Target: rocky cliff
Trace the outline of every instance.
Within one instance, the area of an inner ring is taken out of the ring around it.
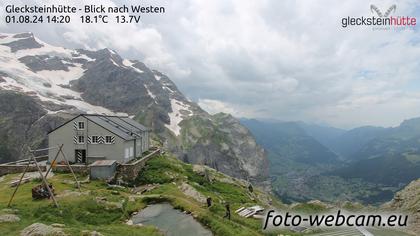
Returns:
[[[410,223],[409,227],[411,231],[413,231],[415,235],[420,235],[420,179],[413,181],[403,189],[395,194],[393,200],[385,204],[384,204],[383,208],[390,210],[395,210],[403,212],[409,214]]]

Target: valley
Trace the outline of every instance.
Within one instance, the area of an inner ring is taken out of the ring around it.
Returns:
[[[329,202],[348,201],[357,201],[366,204],[377,205],[392,199],[394,193],[405,186],[413,180],[420,178],[420,171],[418,147],[420,119],[415,118],[402,122],[399,127],[392,128],[370,127],[362,127],[346,131],[330,127],[306,124],[302,122],[267,122],[242,119],[242,123],[251,130],[258,142],[267,150],[270,163],[270,173],[273,189],[280,198],[286,202],[305,201],[316,199]]]

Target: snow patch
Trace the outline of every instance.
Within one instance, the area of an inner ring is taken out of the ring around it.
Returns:
[[[12,90],[25,93],[31,94],[33,91],[33,90],[24,85],[23,85],[19,83],[15,80],[9,77],[2,77],[4,80],[4,82],[0,83],[0,88],[4,89],[5,90]],[[35,95],[34,93],[33,95]]]
[[[90,104],[81,100],[77,100],[71,99],[70,100],[66,100],[66,105],[70,105],[75,107],[79,110],[80,110],[89,114],[102,114],[111,115],[128,116],[128,114],[119,112],[116,113],[108,109],[103,107]]]
[[[70,58],[72,57],[72,53],[74,53],[74,50],[66,49],[67,48],[53,46],[46,43],[35,37],[34,36],[35,39],[38,43],[43,45],[43,47],[31,49],[26,49],[20,50],[16,52],[16,56],[19,58],[25,56],[45,55],[63,57]]]
[[[145,72],[139,69],[132,65],[136,64],[130,61],[131,60],[124,59],[123,61],[123,65],[132,69],[139,73],[143,73]]]
[[[156,103],[156,97],[150,90],[149,88],[145,83],[144,87],[146,88],[148,95],[154,99]]]
[[[122,67],[116,63],[111,57],[110,59],[111,61],[115,66],[120,67]]]
[[[74,68],[70,68],[69,72],[61,71],[41,71],[39,74],[32,71],[24,64],[19,61],[17,56],[9,51],[6,47],[0,45],[0,71],[5,72],[15,82],[8,81],[12,86],[16,86],[29,91],[38,94],[41,100],[52,100],[49,98],[54,97],[67,96],[80,97],[80,94],[69,89],[58,86],[61,83],[68,84],[68,81],[71,80],[70,76],[78,76],[72,79],[78,79],[83,72],[80,65]]]
[[[90,62],[96,61],[96,59],[88,57],[87,55],[83,54],[78,54],[78,56],[72,58],[75,59],[82,59],[86,60]]]
[[[80,78],[84,73],[85,70],[83,69],[81,64],[72,64],[75,66],[70,66],[68,67],[68,71],[60,70],[44,70],[37,72],[37,74],[42,76],[51,83],[63,85],[69,85],[70,81]]]
[[[133,65],[134,63],[127,59],[124,59],[123,61],[123,65],[127,66],[128,67],[134,66]]]
[[[163,89],[168,91],[172,94],[176,92],[171,88],[168,86],[172,86],[172,84],[165,82],[160,83],[162,84],[162,89]]]
[[[13,38],[14,34],[7,34],[4,33],[0,34],[0,44],[6,44],[19,40],[23,39],[21,38]]]
[[[170,93],[174,93],[174,91],[170,88],[166,86],[162,86],[162,88],[170,92]]]
[[[181,113],[188,113],[188,117],[193,115],[193,113],[190,109],[190,105],[186,104],[179,100],[175,99],[171,99],[171,104],[172,112],[169,113],[170,122],[169,124],[165,124],[165,128],[166,127],[170,130],[177,136],[179,136],[181,129],[180,125],[179,127],[180,122],[182,122],[185,117],[186,116]]]
[[[139,73],[143,73],[145,72],[133,66],[131,68],[135,70],[135,71]]]
[[[90,104],[80,99],[80,94],[74,91],[67,89],[61,88],[64,95],[72,98],[68,99],[65,99],[57,94],[47,93],[41,93],[27,86],[16,81],[16,80],[9,77],[2,77],[6,81],[0,84],[0,89],[11,90],[21,92],[26,94],[30,96],[38,97],[42,101],[47,102],[51,102],[55,104],[62,105],[68,105],[73,106],[79,110],[87,113],[94,114],[120,115],[128,116],[126,113],[116,113],[106,108]],[[61,87],[56,85],[52,85],[52,89],[56,90]],[[57,113],[57,111],[50,111],[46,108],[49,114]]]
[[[51,56],[59,56],[63,57],[70,58],[73,51],[73,50],[66,49],[61,47],[58,47],[50,45],[35,37],[34,38],[35,41],[42,45],[43,46],[39,48],[25,49],[20,50],[15,53],[16,57],[19,58],[24,56],[28,56],[43,55],[47,54]],[[16,34],[3,34],[3,32],[0,36],[0,44],[5,44],[24,39],[25,38],[16,38],[12,37]],[[10,53],[10,48],[6,46],[7,49],[2,49],[4,50],[8,50]]]
[[[107,49],[110,53],[115,55],[116,54],[117,54],[114,50],[107,48]]]
[[[116,113],[106,108],[100,106],[96,106],[86,102],[82,98],[80,93],[61,85],[69,85],[70,81],[80,78],[84,72],[81,64],[76,64],[68,67],[69,71],[59,70],[44,70],[36,73],[29,69],[25,64],[20,62],[19,58],[23,56],[44,54],[53,55],[57,55],[71,58],[71,55],[78,54],[73,51],[62,48],[56,47],[43,43],[44,47],[37,49],[20,50],[13,54],[8,46],[0,45],[0,71],[5,73],[9,76],[3,76],[4,82],[0,83],[0,89],[17,91],[35,97],[44,102],[50,102],[55,104],[64,106],[68,105],[87,113],[95,113],[113,115],[128,115],[125,113]],[[12,40],[13,35],[8,35],[0,34],[0,44]],[[48,110],[47,104],[44,106],[50,114],[58,112]]]
[[[162,76],[156,75],[154,75],[155,79],[158,81],[160,81],[161,77]]]

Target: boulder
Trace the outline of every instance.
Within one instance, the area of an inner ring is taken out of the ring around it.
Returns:
[[[13,214],[2,214],[4,215],[0,215],[0,223],[5,222],[19,222],[20,220],[21,219],[17,216]]]
[[[107,201],[107,198],[105,197],[96,197],[96,202],[99,204],[104,206],[106,210],[115,209],[122,209],[124,201],[119,202],[115,202]]]
[[[205,202],[206,204],[206,197],[196,190],[195,188],[188,184],[184,182],[183,182],[181,186],[178,187],[184,194],[190,197],[191,197],[197,201],[204,204]]]
[[[133,225],[133,221],[130,219],[131,220],[127,220],[126,223],[128,225]]]
[[[105,236],[99,232],[95,231],[83,230],[81,233],[82,236]]]
[[[68,234],[66,234],[59,228],[55,228],[51,226],[40,223],[35,223],[31,225],[22,230],[20,235],[23,236],[65,236]]]

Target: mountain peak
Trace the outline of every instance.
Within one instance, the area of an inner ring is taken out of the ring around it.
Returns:
[[[37,40],[32,33],[21,33],[17,34],[8,34],[10,35],[4,34],[0,34],[0,41],[1,45],[7,46],[10,48],[11,52],[16,52],[20,50],[40,48],[44,46],[43,44],[37,41]]]
[[[13,38],[34,38],[34,36],[32,32],[24,32],[22,33],[18,33],[13,35]]]

